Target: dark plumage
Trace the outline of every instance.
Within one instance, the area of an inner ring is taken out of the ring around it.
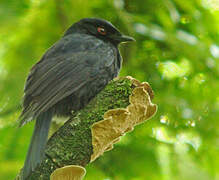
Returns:
[[[34,65],[31,70],[27,79],[24,91],[23,110],[20,119],[20,126],[21,126],[34,119],[36,119],[36,124],[23,170],[23,179],[26,179],[30,173],[42,159],[50,125],[51,120],[53,115],[62,116],[70,116],[72,110],[77,110],[83,107],[106,86],[108,82],[117,76],[121,67],[121,57],[118,49],[118,45],[120,42],[133,41],[133,38],[123,35],[109,22],[101,19],[91,18],[85,18],[74,24],[67,30],[63,37],[50,48],[44,55],[39,62]]]

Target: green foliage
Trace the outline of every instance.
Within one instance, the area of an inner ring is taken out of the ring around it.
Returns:
[[[87,180],[99,179],[134,180],[148,179],[155,180],[161,179],[166,180],[176,179],[180,180],[189,179],[206,180],[217,179],[219,175],[217,169],[219,165],[218,144],[218,136],[219,98],[218,94],[219,88],[219,3],[215,0],[191,0],[187,1],[177,0],[115,0],[111,1],[85,0],[56,0],[52,1],[46,0],[30,1],[24,0],[20,1],[2,0],[0,4],[0,130],[0,179],[13,179],[22,166],[32,132],[33,122],[20,129],[16,128],[16,120],[20,112],[20,106],[25,78],[30,68],[54,42],[58,40],[65,29],[74,22],[84,17],[101,17],[109,20],[124,33],[134,36],[137,42],[133,44],[121,45],[124,62],[120,76],[130,75],[142,81],[148,81],[155,92],[154,103],[158,104],[158,112],[155,117],[146,123],[136,128],[134,132],[126,135],[115,147],[112,151],[106,153],[87,168]]]

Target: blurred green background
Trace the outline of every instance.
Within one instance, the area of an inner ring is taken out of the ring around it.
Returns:
[[[20,106],[25,79],[30,68],[43,54],[50,46],[60,38],[66,28],[83,17],[100,17],[110,21],[124,33],[134,36],[137,42],[124,45],[120,48],[123,55],[123,67],[120,76],[130,75],[142,81],[148,81],[155,92],[154,103],[158,104],[159,108],[157,114],[146,123],[136,127],[134,131],[123,137],[120,142],[115,145],[113,150],[105,154],[87,167],[86,180],[192,180],[210,180],[219,179],[219,73],[219,0],[213,0],[73,0],[0,0],[0,7],[0,180],[6,180],[13,179],[18,171],[22,167],[32,132],[34,123],[30,123],[21,129],[16,128],[16,120],[21,110]]]

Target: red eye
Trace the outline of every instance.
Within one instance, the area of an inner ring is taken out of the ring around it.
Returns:
[[[97,30],[101,35],[106,35],[106,32],[104,28],[102,27],[98,27]]]

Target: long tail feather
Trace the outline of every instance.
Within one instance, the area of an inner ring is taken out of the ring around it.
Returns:
[[[43,113],[37,117],[35,126],[28,152],[26,158],[24,166],[22,172],[22,179],[25,180],[26,180],[29,175],[36,167],[41,161],[43,159],[44,155],[44,151],[48,136],[49,129],[52,117],[52,113],[47,111]]]

